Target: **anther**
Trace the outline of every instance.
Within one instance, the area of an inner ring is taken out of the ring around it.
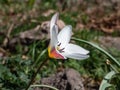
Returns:
[[[62,44],[60,43],[57,45],[60,46]]]
[[[60,53],[64,52],[64,49],[66,48],[63,48],[59,50]]]

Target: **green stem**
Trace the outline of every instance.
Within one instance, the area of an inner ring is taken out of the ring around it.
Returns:
[[[116,73],[120,73],[119,72],[111,63],[110,66]]]
[[[87,41],[80,39],[78,39],[74,37],[72,39],[77,41],[85,43],[94,47],[105,54],[106,55],[112,60],[113,60],[114,64],[115,62],[117,66],[120,67],[120,63],[111,55],[103,49],[99,47],[99,46]]]
[[[47,49],[44,49],[41,53],[37,58],[33,65],[34,68],[37,64],[39,64],[40,58],[42,58],[42,57],[47,51]]]
[[[44,87],[49,88],[55,90],[59,90],[56,88],[51,86],[45,85],[33,85],[29,86],[32,88],[33,87]],[[29,90],[29,89],[28,88],[28,90]]]
[[[31,84],[33,84],[35,78],[40,70],[45,64],[48,60],[48,57],[46,60],[42,62],[40,66],[39,66],[37,70],[33,75],[31,80],[25,90],[29,90],[27,89],[29,88]]]

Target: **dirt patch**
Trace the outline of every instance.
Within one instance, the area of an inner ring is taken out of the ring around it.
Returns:
[[[88,27],[90,28],[88,29],[93,29],[100,30],[107,33],[111,33],[116,32],[114,31],[120,32],[120,12],[116,13],[115,13],[99,19],[92,19],[91,17],[90,22],[87,26]]]
[[[51,77],[43,78],[41,79],[40,84],[53,86],[54,87],[58,88],[58,90],[98,90],[99,85],[94,83],[93,84],[93,79],[88,78],[86,79],[81,76],[76,70],[72,69],[65,69],[65,70],[58,72],[57,73],[50,76]],[[34,90],[49,90],[51,89],[45,88],[40,88],[36,87],[38,88],[34,88]]]
[[[120,51],[120,37],[112,37],[110,36],[104,37],[103,36],[99,38],[100,43],[104,46],[107,47],[111,48],[112,47],[113,47]]]
[[[41,84],[53,86],[59,89],[60,90],[85,90],[83,84],[82,79],[79,73],[73,69],[66,69],[62,71],[52,75],[52,76],[46,78],[42,78],[40,82]],[[33,90],[50,90],[47,88],[40,88],[42,89],[38,88],[40,89],[36,88]]]

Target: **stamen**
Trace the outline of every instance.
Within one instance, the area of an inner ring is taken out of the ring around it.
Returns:
[[[60,46],[62,44],[60,43],[57,45]]]
[[[64,49],[66,48],[63,48],[59,50],[60,53],[64,52]]]
[[[59,50],[64,50],[66,48],[63,48]]]
[[[57,50],[59,51],[60,50],[60,46],[57,46]]]
[[[57,46],[57,50],[61,53],[63,53],[65,48],[60,49],[60,47],[61,43],[60,42]]]

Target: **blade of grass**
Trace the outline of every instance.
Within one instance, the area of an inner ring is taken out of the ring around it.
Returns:
[[[34,41],[32,52],[32,57],[34,61],[35,59],[35,51],[36,45]]]
[[[47,51],[47,49],[44,49],[39,56],[38,56],[33,65],[33,67],[37,65],[35,64],[38,64],[40,59]]]
[[[32,83],[33,83],[35,78],[40,70],[45,64],[48,60],[48,58],[45,58],[47,59],[43,61],[37,69],[35,73],[33,75],[31,80],[25,90],[29,90],[28,89]],[[41,56],[38,60],[42,57],[43,54],[44,56],[44,53],[41,53],[40,56]],[[48,49],[45,49],[45,53],[47,50]]]
[[[76,41],[82,42],[94,47],[109,57],[111,61],[112,60],[115,64],[116,63],[117,66],[120,67],[120,63],[111,55],[103,49],[99,47],[99,46],[87,41],[73,37],[72,39]]]
[[[48,60],[47,58],[45,61],[43,61],[36,71],[33,75],[32,78],[29,83],[25,90],[29,90],[28,89],[32,83],[33,83],[35,78],[40,70],[45,64]]]
[[[45,87],[55,90],[59,90],[56,88],[51,86],[45,85],[31,85],[30,88],[35,87]],[[28,90],[29,90],[29,89],[28,88]]]
[[[112,77],[112,76],[116,74],[116,72],[114,71],[110,71],[104,78],[101,83],[99,90],[106,90],[106,88],[111,86],[113,85],[109,83],[109,81]]]

